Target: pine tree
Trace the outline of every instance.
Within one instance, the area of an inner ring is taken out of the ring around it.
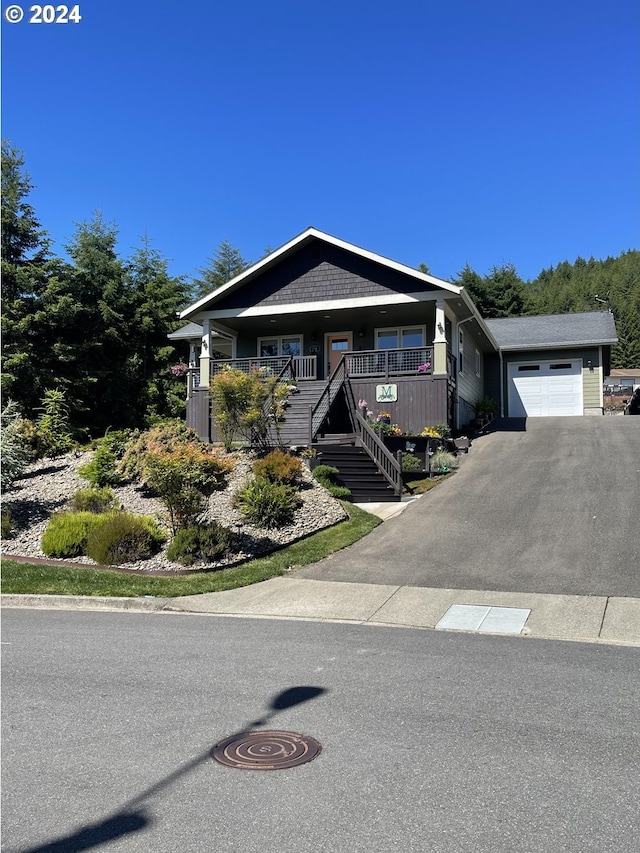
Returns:
[[[38,371],[37,355],[38,341],[31,327],[31,317],[40,305],[44,286],[59,262],[52,258],[49,250],[50,242],[36,217],[33,207],[28,203],[27,198],[33,187],[24,167],[23,154],[5,140],[2,144],[2,215],[1,226],[2,336],[2,393],[13,399],[25,415],[32,416],[44,391],[41,375]]]
[[[207,295],[229,281],[250,266],[250,262],[244,259],[238,249],[234,248],[228,240],[222,240],[218,246],[206,267],[199,270],[200,278],[194,278],[192,288],[192,297],[194,301]]]
[[[187,300],[188,289],[184,279],[170,276],[168,272],[168,263],[157,250],[151,248],[147,235],[142,238],[142,243],[126,266],[125,278],[135,298],[134,326],[135,330],[131,356],[133,362],[138,390],[134,404],[136,418],[140,424],[147,423],[154,417],[176,416],[184,410],[184,381],[171,376],[170,367],[177,359],[175,350],[166,336],[180,326],[177,313]]]

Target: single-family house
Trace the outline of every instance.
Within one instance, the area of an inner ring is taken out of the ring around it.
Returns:
[[[465,289],[310,227],[218,289],[197,301],[179,315],[188,324],[171,337],[191,341],[192,376],[188,385],[187,421],[206,440],[216,440],[208,392],[210,379],[227,365],[244,370],[265,368],[298,385],[281,428],[281,440],[288,445],[310,445],[333,436],[360,447],[397,484],[397,463],[364,422],[358,402],[366,399],[370,410],[383,410],[407,434],[419,434],[426,425],[447,424],[454,430],[463,430],[476,415],[476,401],[492,395],[501,415],[514,417],[602,412],[602,387],[611,345],[616,339],[612,315],[607,312],[484,321]]]

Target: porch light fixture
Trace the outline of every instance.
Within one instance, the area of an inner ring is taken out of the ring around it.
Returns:
[[[587,366],[590,372],[594,372],[593,363],[592,365],[592,360],[588,360],[587,362]]]
[[[363,326],[359,331],[359,337],[364,337],[366,332],[366,328]]]

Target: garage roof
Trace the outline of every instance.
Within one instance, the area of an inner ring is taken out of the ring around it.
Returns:
[[[618,342],[613,315],[607,311],[578,313],[515,317],[485,320],[486,324],[498,344],[500,350],[515,350],[578,346],[609,345]]]

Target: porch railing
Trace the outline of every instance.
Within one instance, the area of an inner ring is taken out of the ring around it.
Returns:
[[[315,379],[317,375],[317,356],[313,355],[302,356],[254,357],[212,361],[210,371],[211,379],[227,367],[247,373],[260,370],[270,375],[279,375],[289,364],[291,366],[293,378],[301,380]]]
[[[345,354],[346,372],[351,377],[417,375],[423,374],[428,375],[432,374],[433,354],[432,347],[422,347],[413,349],[396,349],[350,352]]]

